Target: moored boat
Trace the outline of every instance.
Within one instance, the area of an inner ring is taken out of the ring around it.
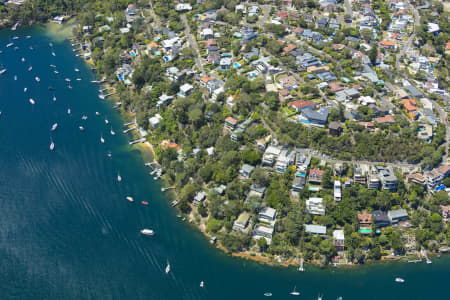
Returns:
[[[134,198],[130,196],[127,196],[126,199],[131,202],[134,202]]]
[[[145,235],[152,236],[154,235],[154,231],[151,229],[143,229],[139,232],[141,232],[141,234]]]
[[[395,277],[395,282],[399,283],[403,283],[406,281],[402,278],[398,277],[396,279]]]

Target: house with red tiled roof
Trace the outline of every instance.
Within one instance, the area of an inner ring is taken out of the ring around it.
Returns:
[[[324,172],[323,170],[312,168],[314,169],[310,169],[309,176],[309,181],[310,183],[321,184],[322,180],[322,176],[323,176]]]
[[[277,15],[281,20],[286,20],[286,19],[288,16],[288,12],[278,12]]]
[[[166,149],[172,148],[176,150],[176,152],[179,152],[181,149],[181,147],[177,144],[168,140],[163,140],[162,142],[161,140],[160,146],[163,151],[168,150]]]
[[[390,125],[395,124],[395,121],[392,115],[385,115],[387,116],[375,118],[375,121],[379,124],[385,124]]]
[[[445,165],[438,167],[438,171],[441,175],[442,173],[443,178],[444,178],[450,175],[450,166],[448,165]]]
[[[238,120],[230,116],[228,116],[225,120],[225,129],[230,130],[228,131],[233,131],[236,127],[238,123]]]
[[[289,102],[288,105],[289,106],[294,109],[298,112],[300,112],[305,109],[308,108],[315,109],[316,105],[315,102],[310,100],[311,101],[296,100],[298,101]]]
[[[373,123],[371,122],[359,122],[358,124],[361,126],[365,127],[367,129],[373,129],[374,127]]]
[[[307,73],[312,73],[317,74],[327,72],[329,71],[329,66],[311,66],[307,67]]]
[[[283,48],[283,52],[282,55],[285,55],[289,53],[297,48],[295,44],[293,44],[289,43],[286,47]]]
[[[292,0],[282,0],[282,4],[288,8],[292,8]]]
[[[344,88],[345,88],[343,83],[341,82],[331,82],[328,84],[331,91],[331,92],[335,93],[339,91],[344,90]]]
[[[292,29],[292,32],[297,36],[301,36],[301,33],[302,35],[304,29],[300,27],[295,27],[297,28]]]
[[[200,81],[203,85],[205,85],[210,81],[214,79],[210,77],[209,77],[202,77],[201,76]]]
[[[205,41],[205,47],[208,48],[208,47],[217,46],[217,41],[214,39],[209,39]]]
[[[288,76],[279,80],[283,87],[286,89],[290,90],[298,88],[299,86],[296,80],[293,76]]]
[[[365,210],[361,213],[358,213],[359,231],[362,234],[367,235],[365,234],[370,234],[372,231],[372,215]]]
[[[345,47],[345,45],[341,44],[333,44],[333,50],[338,51],[340,51],[344,49]]]
[[[394,41],[388,40],[384,40],[380,42],[380,46],[381,46],[385,49],[395,49],[395,45],[396,46]]]
[[[293,98],[289,91],[287,89],[283,89],[279,91],[279,99],[280,103],[285,103],[287,99],[288,100]]]

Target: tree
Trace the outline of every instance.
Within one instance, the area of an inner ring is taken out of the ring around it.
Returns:
[[[323,188],[328,189],[334,188],[333,187],[334,184],[333,179],[333,170],[332,172],[331,168],[326,168],[322,177],[322,184]]]
[[[221,221],[216,219],[212,217],[211,216],[208,220],[207,227],[207,231],[212,233],[216,233],[222,227],[222,223]]]
[[[206,217],[207,215],[207,211],[206,207],[202,201],[198,206],[198,212],[202,217]]]
[[[263,237],[262,237],[257,240],[257,243],[259,247],[261,252],[264,252],[267,246],[267,242],[265,238]]]
[[[375,65],[377,61],[378,53],[378,45],[376,44],[375,43],[369,51],[368,56],[373,66],[374,65]]]

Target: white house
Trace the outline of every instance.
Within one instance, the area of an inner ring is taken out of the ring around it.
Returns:
[[[314,197],[310,197],[307,201],[306,199],[306,212],[310,214],[317,215],[325,215],[325,208],[323,204],[323,198]]]
[[[159,114],[154,114],[156,115],[150,118],[149,119],[149,123],[154,129],[158,128],[159,124],[162,119],[162,116]]]
[[[182,97],[186,97],[189,96],[193,89],[193,86],[190,84],[186,83],[181,86],[179,91],[178,96]]]

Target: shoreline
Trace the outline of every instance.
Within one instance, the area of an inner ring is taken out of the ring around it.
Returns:
[[[299,264],[299,260],[292,257],[286,261],[278,261],[271,255],[263,255],[264,253],[254,251],[230,252],[223,247],[219,241],[211,246],[222,251],[227,255],[233,257],[257,262],[264,265],[286,267],[295,266]],[[63,25],[49,24],[42,24],[46,30],[50,30],[52,37],[58,36],[60,38],[67,40],[74,38],[72,34],[68,35],[66,31],[76,25],[76,18],[73,18]],[[401,262],[407,263],[408,256],[398,257],[386,256],[378,260],[368,260],[363,264],[342,264],[334,265],[335,268],[351,268],[382,263]],[[155,155],[154,146],[148,141],[130,146],[132,148],[137,149],[145,162],[153,162],[158,163]],[[202,235],[210,240],[213,236],[206,231],[206,224],[197,224],[193,215],[194,210],[189,214],[181,213],[189,219],[189,224],[194,226]],[[173,189],[164,195],[170,206],[170,201],[179,197],[179,190]],[[314,259],[313,261],[305,262],[305,265],[312,265],[319,268],[325,268],[332,267],[333,264],[324,265]],[[171,184],[164,174],[161,179],[162,181],[162,186],[170,186]],[[109,89],[115,89],[115,84],[107,82],[100,84]],[[82,59],[90,67],[95,66],[92,60]],[[116,95],[112,95],[110,99],[105,99],[108,101],[120,100]],[[55,31],[53,27],[64,26],[64,29]],[[123,122],[126,121],[124,116],[119,112],[120,117]],[[427,252],[428,255],[435,257],[436,253]],[[65,31],[66,35],[61,36]],[[138,133],[139,137],[143,137]],[[145,160],[149,157],[149,161]],[[98,78],[97,74],[94,75]]]

